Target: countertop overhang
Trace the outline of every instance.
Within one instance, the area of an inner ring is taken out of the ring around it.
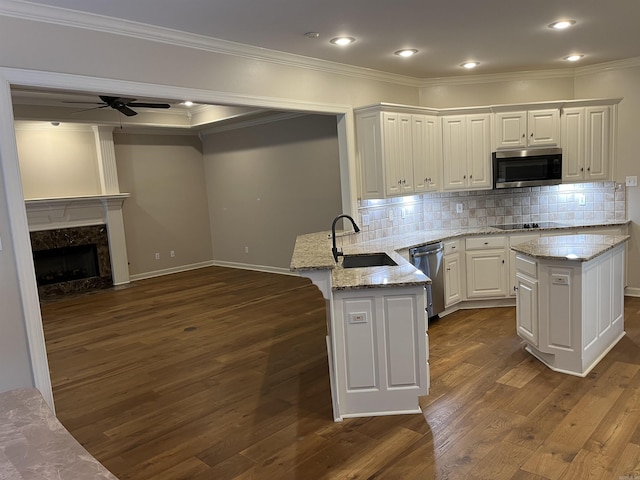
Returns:
[[[327,231],[301,235],[297,237],[290,266],[291,271],[298,272],[331,270],[332,290],[390,287],[430,284],[431,280],[406,260],[399,251],[451,239],[482,235],[501,235],[519,233],[530,233],[569,230],[578,228],[586,230],[584,235],[569,235],[575,237],[587,236],[589,228],[624,226],[629,224],[628,220],[587,224],[576,222],[572,224],[564,223],[560,225],[546,228],[505,230],[489,226],[431,231],[418,231],[406,234],[401,234],[370,241],[357,241],[342,247],[345,254],[358,254],[378,252],[385,252],[399,265],[395,266],[372,267],[343,269],[340,260],[337,264],[333,258],[331,249],[332,245],[331,232]],[[348,233],[339,233],[340,236],[355,235],[357,239],[362,234]],[[625,237],[624,242],[629,236],[608,236],[603,237]]]
[[[564,260],[580,262],[587,262],[625,242],[631,237],[628,235],[577,234],[579,235],[563,235],[548,237],[543,237],[510,247],[516,252],[541,260]]]

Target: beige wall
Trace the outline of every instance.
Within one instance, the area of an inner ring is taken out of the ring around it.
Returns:
[[[300,234],[330,229],[333,217],[342,213],[336,117],[312,115],[207,136],[203,139],[215,261],[276,267],[288,270],[296,237]],[[245,247],[249,247],[249,253],[245,253]]]
[[[581,98],[601,98],[624,97],[618,107],[617,162],[615,166],[615,180],[624,183],[626,176],[640,176],[640,154],[638,136],[638,126],[640,122],[640,66],[629,68],[623,68],[592,74],[576,76],[575,85],[576,95]],[[640,295],[640,270],[634,266],[640,265],[640,187],[627,187],[626,191],[627,199],[627,218],[631,220],[631,239],[628,246],[629,257],[627,261],[629,286],[636,289],[636,293]]]
[[[524,79],[504,81],[495,81],[490,77],[480,77],[472,83],[462,83],[456,79],[447,80],[420,88],[420,105],[436,108],[442,108],[523,103],[543,101],[574,99],[573,73],[565,76],[540,79]],[[486,83],[480,82],[481,78],[486,78]]]
[[[121,192],[129,192],[133,195],[124,202],[123,211],[127,250],[130,266],[129,271],[132,276],[151,273],[211,261],[212,251],[201,142],[197,136],[169,135],[149,135],[114,133],[116,160]],[[160,260],[155,260],[155,252],[160,253]],[[169,257],[172,249],[176,257]]]
[[[16,122],[16,135],[24,195],[26,199],[36,198],[93,195],[100,194],[100,183],[94,134],[90,128],[80,126],[74,127],[64,126],[54,127],[40,122],[40,126]]]

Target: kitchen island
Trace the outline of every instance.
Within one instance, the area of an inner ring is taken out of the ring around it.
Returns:
[[[607,354],[624,335],[625,242],[630,238],[626,235],[603,235],[584,234],[540,238],[511,247],[516,253],[516,313],[517,333],[526,343],[526,350],[537,358],[552,370],[583,377]]]
[[[459,265],[465,269],[465,240],[476,242],[485,238],[505,238],[505,230],[489,226],[436,231],[419,231],[367,240],[366,233],[338,235],[336,239],[347,255],[385,253],[398,265],[355,268],[344,268],[342,259],[335,263],[332,253],[331,231],[298,235],[290,266],[291,271],[311,279],[321,292],[326,302],[327,326],[327,347],[334,417],[336,421],[350,417],[420,412],[418,397],[429,393],[429,357],[425,293],[424,286],[431,280],[409,262],[408,253],[410,248],[445,241],[445,266],[447,262],[447,242],[454,242],[459,249],[449,257],[460,260]],[[465,285],[465,275],[461,274],[458,303],[449,305],[443,316],[460,308],[475,308],[479,306],[513,306],[516,298],[507,292],[505,278],[510,260],[506,250],[499,265],[504,275],[492,275],[505,281],[504,289],[491,297],[478,299],[471,295],[483,285]],[[579,224],[550,226],[537,229],[538,234],[554,235],[562,232],[593,231],[600,228],[626,229],[627,220],[587,225]],[[528,229],[509,231],[508,238],[534,233]],[[470,250],[466,255],[472,261],[484,254],[485,250]]]

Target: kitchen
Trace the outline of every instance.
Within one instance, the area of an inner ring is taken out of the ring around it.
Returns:
[[[296,77],[287,77],[291,72],[272,73],[281,83],[274,81],[267,87],[263,78],[252,83],[249,75],[239,77],[248,79],[242,88],[229,78],[248,69],[241,61],[230,69],[228,78],[222,78],[220,73],[213,73],[217,80],[211,84],[211,70],[206,67],[217,54],[194,54],[200,58],[184,59],[177,50],[172,52],[188,67],[181,70],[148,72],[131,57],[127,63],[127,78],[153,84],[160,81],[170,85],[181,85],[186,89],[218,89],[235,95],[252,94],[265,97],[304,98],[310,103],[320,101],[326,104],[366,105],[383,99],[403,104],[419,104],[437,107],[460,106],[549,100],[560,98],[625,98],[620,106],[618,151],[615,180],[619,181],[627,176],[636,174],[634,120],[638,113],[638,93],[634,87],[637,83],[638,67],[632,62],[620,63],[617,68],[579,70],[575,75],[573,71],[560,75],[532,75],[526,81],[522,75],[496,81],[492,79],[475,79],[467,85],[453,82],[424,81],[418,88],[401,83],[395,89],[373,81],[364,80],[365,88],[358,88],[359,83],[340,74],[321,92],[299,95],[295,86],[303,84],[308,72]],[[114,76],[112,69],[96,59],[91,53],[83,50],[77,41],[76,29],[22,19],[9,19],[5,16],[1,30],[16,39],[30,53],[26,56],[17,51],[3,53],[3,64],[10,68],[50,72],[63,70],[71,74],[108,78]],[[632,220],[632,242],[630,246],[630,258],[637,258],[637,245],[633,240],[637,222],[637,188],[627,191],[628,218]],[[43,83],[54,88],[59,80],[53,76],[21,75],[3,72],[12,84]],[[140,51],[151,58],[165,57],[167,53],[163,47],[155,49],[144,41],[131,39],[132,48],[119,49],[120,53]],[[13,265],[15,242],[8,242],[4,232],[14,232],[12,224],[6,216],[2,224],[4,252],[12,255],[3,255]],[[117,45],[124,42],[116,35],[83,31],[88,44],[98,45],[104,34]],[[10,312],[22,311],[21,294],[15,291],[5,300]],[[2,265],[9,284],[18,284],[14,267]],[[75,65],[65,64],[64,68],[59,65],[60,51],[66,52],[67,58],[82,59]],[[34,39],[39,38],[41,33],[57,39],[58,43],[34,45]],[[630,289],[638,289],[637,272],[630,272]],[[3,144],[11,144],[12,132],[4,132]],[[25,327],[23,313],[16,313],[19,328]],[[17,204],[22,200],[9,187],[8,194]],[[15,353],[11,358],[25,359],[24,349]],[[3,98],[4,116],[10,109],[7,98]],[[70,86],[80,88],[87,83],[79,81]],[[153,94],[162,97],[164,92],[158,87]],[[3,154],[3,162],[12,155],[5,150]],[[185,72],[195,72],[185,81]],[[8,338],[21,338],[19,334],[13,333]],[[117,63],[123,63],[125,59],[120,55]],[[469,205],[465,211],[471,212],[473,206]],[[2,124],[11,125],[10,118]],[[15,332],[18,328],[11,326],[10,331]],[[19,340],[14,344],[24,344],[24,340]],[[304,108],[312,108],[306,102]],[[110,88],[118,88],[111,83]]]

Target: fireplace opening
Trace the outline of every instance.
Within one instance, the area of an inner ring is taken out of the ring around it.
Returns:
[[[87,244],[36,251],[34,253],[34,263],[37,282],[39,286],[50,285],[91,278],[100,276],[97,246],[94,244]]]

